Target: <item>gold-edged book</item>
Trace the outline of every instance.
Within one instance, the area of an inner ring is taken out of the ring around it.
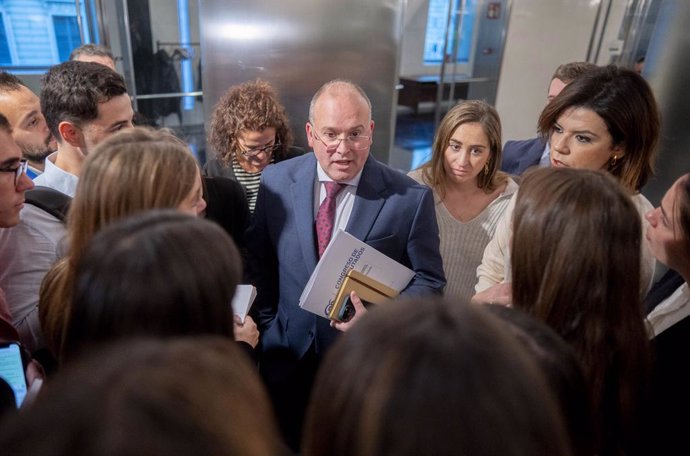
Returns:
[[[329,313],[329,318],[333,320],[340,320],[347,321],[342,318],[343,312],[343,307],[349,298],[351,291],[355,291],[362,301],[375,304],[379,304],[396,297],[399,293],[395,290],[373,279],[358,271],[351,269],[347,274],[340,287]]]

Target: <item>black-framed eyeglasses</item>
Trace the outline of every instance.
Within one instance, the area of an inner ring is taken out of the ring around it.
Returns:
[[[0,168],[0,172],[7,173],[15,173],[15,179],[14,183],[16,187],[17,186],[22,175],[26,173],[28,168],[28,162],[26,159],[22,159],[16,167],[6,168]]]
[[[281,148],[281,143],[276,143],[274,144],[268,145],[261,147],[244,150],[241,150],[240,153],[243,157],[254,157],[263,152],[268,155],[270,155],[274,152]]]
[[[315,136],[314,137],[326,146],[327,150],[332,151],[337,149],[342,141],[346,141],[350,144],[352,149],[357,150],[363,150],[370,146],[371,136],[362,135],[357,133],[351,133],[345,137],[341,138],[333,134],[327,134],[325,138],[322,138],[317,135],[314,128],[311,133]]]

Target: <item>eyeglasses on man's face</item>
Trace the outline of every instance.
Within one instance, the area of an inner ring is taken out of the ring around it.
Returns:
[[[253,148],[239,151],[243,157],[248,158],[254,157],[258,155],[263,152],[267,155],[270,155],[274,152],[281,148],[281,143],[276,143],[274,144],[268,145],[261,147]]]
[[[28,168],[28,162],[26,159],[22,159],[16,167],[0,168],[0,172],[5,173],[15,173],[14,179],[14,183],[16,187],[17,186],[22,175],[26,173]]]
[[[351,149],[358,150],[363,150],[369,147],[371,138],[370,136],[363,135],[358,132],[354,132],[344,137],[340,137],[334,133],[330,132],[324,133],[322,137],[318,136],[314,128],[312,131],[315,138],[325,145],[328,151],[335,151],[340,145],[344,141],[350,145]]]

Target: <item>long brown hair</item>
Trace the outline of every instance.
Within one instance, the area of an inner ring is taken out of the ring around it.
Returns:
[[[606,173],[598,171],[541,168],[528,173],[523,177],[514,212],[511,262],[513,273],[513,305],[543,320],[572,345],[583,366],[589,387],[602,455],[619,447],[632,431],[649,366],[649,354],[639,293],[641,224],[639,215],[626,191]]]
[[[488,172],[480,171],[477,183],[479,188],[483,189],[486,193],[490,193],[507,180],[507,175],[499,170],[502,159],[501,125],[499,116],[496,110],[487,103],[479,100],[472,100],[456,104],[444,117],[435,136],[432,151],[432,160],[422,167],[423,179],[427,185],[435,189],[442,198],[444,197],[449,181],[444,165],[445,157],[445,152],[449,145],[452,135],[460,125],[467,123],[479,123],[488,139],[490,147],[490,156],[487,162]]]
[[[377,307],[332,348],[318,374],[306,420],[303,447],[304,456],[408,456],[424,454],[443,455],[562,455],[571,454],[561,417],[553,396],[538,366],[502,323],[484,309],[464,302],[444,301],[428,298]]]
[[[47,274],[50,280],[45,282],[41,289],[39,315],[43,329],[49,341],[61,343],[64,318],[56,317],[55,313],[67,316],[71,298],[74,270],[86,245],[97,231],[106,225],[129,215],[149,209],[162,208],[177,208],[191,192],[200,171],[195,159],[185,144],[168,131],[158,131],[137,127],[120,132],[105,140],[87,157],[67,219],[69,254],[60,262],[68,262],[67,266],[56,264],[59,272]],[[60,346],[50,346],[55,355],[59,354]]]

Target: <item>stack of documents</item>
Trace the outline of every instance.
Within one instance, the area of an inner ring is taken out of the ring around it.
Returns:
[[[414,271],[402,265],[344,231],[338,230],[334,235],[316,267],[300,298],[299,305],[303,309],[325,318],[329,318],[336,297],[350,270],[355,270],[383,286],[394,290],[398,293],[404,289],[415,275]]]

